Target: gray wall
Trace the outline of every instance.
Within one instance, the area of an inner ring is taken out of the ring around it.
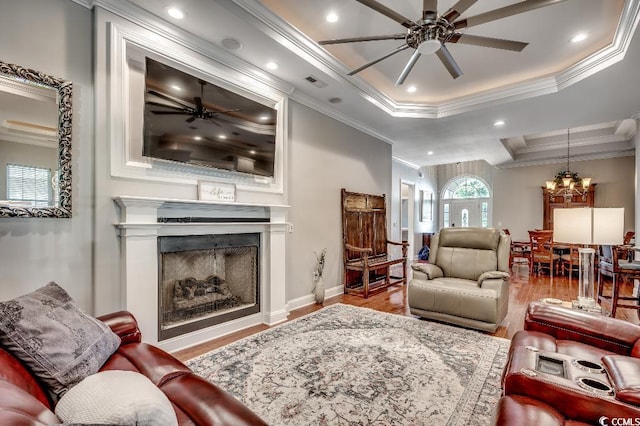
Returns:
[[[93,206],[93,133],[92,26],[91,11],[68,0],[35,0],[5,1],[0,5],[0,60],[37,70],[73,82],[73,96],[72,163],[73,217],[69,219],[0,219],[0,300],[6,300],[37,288],[53,280],[67,289],[83,308],[90,310],[93,298],[92,259],[93,242],[92,235]]]
[[[294,232],[289,235],[287,247],[287,300],[293,300],[310,294],[313,288],[312,273],[316,260],[314,252],[318,253],[324,248],[328,248],[324,274],[326,288],[342,284],[342,235],[341,212],[341,187],[351,191],[378,194],[391,194],[391,146],[298,103],[292,101],[289,106],[290,112],[290,150],[289,193],[288,202],[291,206],[289,217],[294,226]]]

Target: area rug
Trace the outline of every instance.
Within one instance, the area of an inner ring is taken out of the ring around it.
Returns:
[[[509,341],[466,329],[337,303],[306,316],[243,339],[188,361],[187,365],[198,374],[217,384],[243,402],[271,425],[486,425],[490,423],[492,412],[500,396],[500,376],[506,360]]]

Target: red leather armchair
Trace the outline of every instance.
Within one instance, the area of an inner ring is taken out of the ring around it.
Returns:
[[[161,389],[172,403],[180,425],[266,425],[261,419],[228,393],[202,378],[194,374],[182,363],[166,352],[154,346],[141,342],[141,334],[135,319],[130,313],[122,311],[97,318],[104,322],[117,334],[121,337],[121,345],[100,370],[121,370],[138,372],[149,378],[157,387]],[[54,403],[50,398],[46,388],[24,365],[0,346],[0,425],[47,425],[60,423],[54,412]]]
[[[528,308],[525,318],[524,330],[517,332],[513,337],[506,365],[502,376],[503,396],[496,408],[494,425],[528,425],[599,424],[602,418],[610,425],[613,418],[640,419],[640,327],[624,321],[561,307],[532,302]]]

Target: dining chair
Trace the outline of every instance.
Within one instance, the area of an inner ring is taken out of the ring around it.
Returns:
[[[560,254],[561,273],[570,277],[574,271],[579,271],[580,260],[579,249],[586,246],[579,244],[570,244],[567,252],[563,253],[557,253]],[[593,248],[597,252],[599,247],[596,245],[590,245],[585,247]]]
[[[528,264],[530,255],[530,251],[529,247],[530,243],[527,241],[517,241],[511,240],[510,254],[509,261],[509,267],[512,268],[514,263],[523,264],[523,263]],[[508,228],[503,228],[503,232],[507,235],[511,235]]]
[[[629,245],[633,241],[635,236],[635,232],[633,231],[627,231],[624,236],[623,241],[623,245]]]
[[[553,277],[554,271],[558,266],[559,264],[560,255],[554,252],[553,231],[551,230],[531,230],[528,231],[530,239],[530,275],[532,275],[535,269],[536,275],[539,275],[540,269],[545,265],[549,270],[550,276]]]
[[[618,308],[629,309],[633,309],[637,311],[638,317],[640,320],[640,294],[633,294],[633,288],[630,296],[620,296],[622,287],[627,284],[633,285],[635,280],[640,278],[640,261],[633,261],[634,247],[627,245],[618,245],[616,246],[604,245],[600,249],[601,253],[599,262],[598,285],[597,299],[599,304],[602,300],[611,300],[611,316],[615,317]],[[607,295],[604,294],[604,284],[603,275],[612,278],[611,293]]]

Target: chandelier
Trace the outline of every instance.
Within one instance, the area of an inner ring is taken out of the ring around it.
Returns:
[[[574,195],[581,196],[583,201],[586,201],[586,199],[591,181],[590,177],[581,178],[577,172],[570,171],[569,163],[570,151],[570,130],[567,128],[567,162],[565,170],[557,173],[553,180],[546,180],[546,188],[550,197],[555,197],[562,196],[565,202],[571,202]]]

